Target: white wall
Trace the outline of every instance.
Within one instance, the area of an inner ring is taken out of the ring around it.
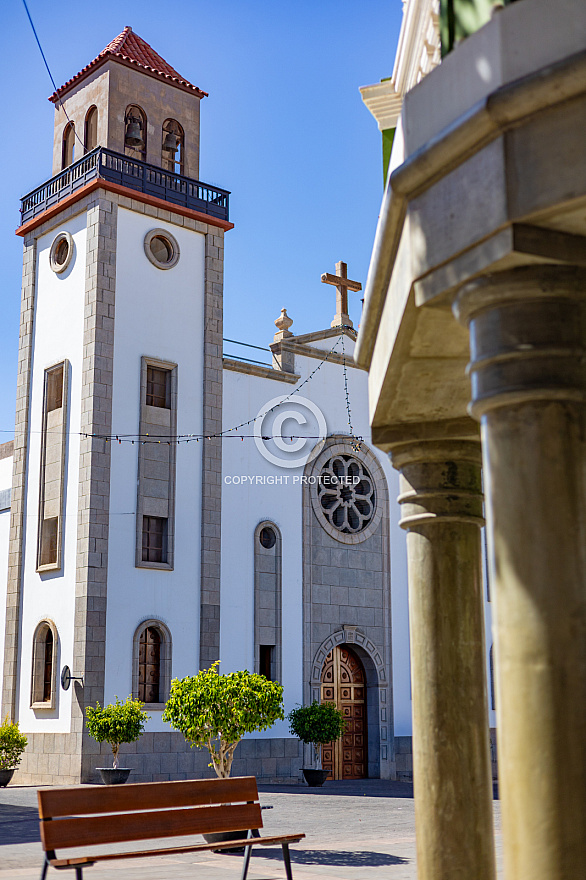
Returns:
[[[0,491],[11,488],[12,483],[12,475],[13,457],[10,456],[6,458],[0,459]]]
[[[178,433],[201,433],[202,425],[204,235],[124,209],[118,209],[118,222],[112,432],[133,435],[139,433],[141,356],[149,356],[178,363]],[[132,646],[135,629],[144,619],[155,618],[166,624],[172,635],[172,677],[196,674],[199,666],[200,552],[201,518],[201,442],[177,446],[174,572],[135,568],[138,445],[112,444],[111,467],[105,702],[131,694]],[[181,256],[177,265],[169,270],[159,270],[146,259],[143,243],[145,234],[156,226],[169,229],[179,243]],[[153,712],[147,730],[169,729],[160,721],[161,712]]]
[[[252,425],[227,435],[223,445],[221,657],[223,672],[246,668],[253,669],[254,647],[254,528],[264,519],[272,521],[279,527],[283,540],[282,577],[282,678],[286,713],[303,699],[303,660],[302,484],[294,480],[303,474],[303,467],[284,469],[266,461],[257,448],[254,439],[238,439],[239,434],[252,435]],[[406,553],[404,533],[398,528],[398,479],[386,456],[371,445],[368,417],[367,374],[352,367],[347,367],[352,426],[355,434],[363,437],[380,462],[387,477],[391,509],[391,606],[393,619],[392,652],[396,734],[408,734],[412,731],[409,682]],[[290,395],[319,365],[318,359],[296,356],[295,370],[301,377],[296,386],[224,369],[224,430],[256,416],[274,397]],[[303,427],[291,421],[291,430],[296,434],[315,434],[317,426],[308,410],[295,405],[295,400],[304,397],[316,404],[325,416],[328,434],[349,433],[342,366],[327,361],[306,385],[291,398],[291,410],[305,415],[309,422]],[[283,483],[267,484],[234,483],[234,477],[287,478]],[[288,723],[276,724],[265,736],[288,736]],[[326,339],[311,344],[328,352],[337,339]],[[353,343],[345,338],[344,344],[349,363],[352,363]],[[307,452],[316,440],[308,440]]]
[[[30,710],[32,643],[35,628],[41,620],[49,618],[54,621],[59,635],[58,672],[65,663],[73,668],[73,646],[79,465],[81,380],[82,365],[86,250],[86,214],[80,214],[39,239],[37,251],[37,273],[27,467],[28,479],[25,507],[24,550],[24,571],[22,585],[22,610],[20,675],[18,715],[23,732],[69,732],[72,690],[65,692],[58,687],[56,710]],[[36,573],[37,536],[44,369],[66,358],[70,363],[66,464],[63,566],[59,572]],[[49,268],[49,250],[54,237],[62,230],[68,230],[73,237],[75,250],[72,262],[62,274],[56,274]]]
[[[10,509],[0,511],[0,658],[4,657],[6,608],[6,594],[8,559],[9,541]],[[12,456],[0,460],[0,491],[11,488],[13,457]],[[3,677],[0,677],[0,703],[2,697]]]

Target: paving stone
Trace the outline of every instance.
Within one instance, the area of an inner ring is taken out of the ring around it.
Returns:
[[[306,834],[305,839],[291,847],[294,880],[416,880],[414,809],[411,784],[371,779],[366,780],[327,782],[322,788],[310,789],[303,783],[296,785],[259,785],[261,805],[273,806],[271,810],[263,810],[263,835],[301,831]],[[0,791],[0,880],[37,880],[43,860],[38,829],[35,787],[11,786]],[[108,862],[91,868],[91,880],[177,880],[196,875],[209,880],[237,880],[241,874],[242,856],[207,853],[195,854],[186,853],[162,858],[149,858]],[[253,853],[249,874],[250,880],[266,880],[285,877],[279,847],[262,847]],[[500,829],[500,802],[494,801],[494,808],[498,877],[502,878],[502,847]],[[160,846],[171,846],[169,841],[161,840]]]

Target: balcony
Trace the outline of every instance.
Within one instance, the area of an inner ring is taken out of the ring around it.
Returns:
[[[97,148],[42,185],[25,196],[21,201],[21,224],[25,223],[52,207],[96,179],[101,179],[165,201],[227,222],[229,218],[229,192],[140,161],[135,160],[103,147]]]

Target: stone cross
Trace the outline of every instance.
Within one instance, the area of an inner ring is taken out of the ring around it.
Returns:
[[[348,314],[348,290],[359,291],[363,288],[359,282],[349,280],[347,277],[347,264],[341,261],[336,263],[336,276],[326,272],[320,276],[323,283],[331,284],[336,286],[336,313],[334,319],[331,324],[331,327],[346,326],[352,328],[353,324]]]

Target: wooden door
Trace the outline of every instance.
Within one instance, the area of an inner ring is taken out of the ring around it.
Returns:
[[[345,732],[338,742],[325,744],[322,748],[322,765],[324,770],[328,770],[330,779],[351,779],[366,778],[367,772],[366,683],[364,669],[358,657],[347,646],[334,648],[327,656],[322,673],[321,686],[321,702],[334,702],[342,712],[346,722]]]

